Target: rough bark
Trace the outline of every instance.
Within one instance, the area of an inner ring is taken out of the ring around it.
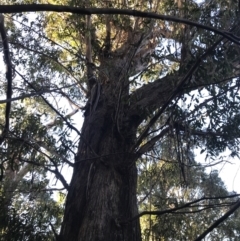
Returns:
[[[136,196],[137,174],[137,170],[135,164],[135,157],[129,151],[135,138],[136,130],[135,126],[128,119],[124,114],[121,107],[117,108],[116,99],[117,93],[112,92],[109,84],[103,84],[101,88],[101,94],[97,104],[93,106],[89,104],[86,108],[85,119],[82,130],[82,134],[70,188],[67,199],[64,218],[59,238],[62,241],[72,240],[91,241],[111,240],[122,241],[141,241],[140,232],[139,219],[126,225],[121,224],[138,213]]]
[[[131,94],[129,90],[129,77],[146,68],[145,57],[152,54],[154,49],[159,43],[154,40],[156,35],[161,33],[154,30],[153,25],[149,25],[150,31],[146,32],[139,24],[139,30],[130,26],[120,29],[111,22],[111,26],[106,23],[106,36],[104,48],[100,50],[96,48],[94,52],[98,52],[98,61],[96,78],[92,78],[93,73],[91,70],[92,66],[88,64],[88,81],[95,80],[88,85],[88,96],[89,100],[86,106],[84,123],[73,175],[67,198],[64,217],[59,238],[60,241],[99,241],[103,240],[132,241],[141,241],[139,222],[138,218],[124,226],[126,222],[138,213],[136,198],[137,172],[135,164],[137,156],[151,149],[159,138],[168,132],[169,128],[163,129],[161,133],[143,145],[142,142],[147,135],[149,130],[162,114],[170,102],[185,91],[198,88],[198,84],[205,84],[202,80],[191,81],[195,72],[204,58],[211,54],[212,50],[219,44],[220,40],[207,49],[188,69],[182,64],[180,64],[181,69],[140,87]],[[150,112],[155,114],[153,116],[136,140],[137,128],[148,117]],[[86,59],[91,61],[91,52],[89,46],[91,44],[90,37],[86,43],[87,49]],[[116,33],[112,43],[109,39],[110,27],[115,27]],[[111,50],[111,44],[115,44],[115,48]],[[180,61],[184,61],[184,53]]]

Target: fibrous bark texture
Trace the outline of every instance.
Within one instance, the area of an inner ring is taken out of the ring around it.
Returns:
[[[120,106],[117,106],[117,98],[108,84],[101,84],[101,93],[97,104],[93,101],[87,104],[79,149],[77,156],[73,175],[67,199],[65,213],[60,235],[60,240],[65,241],[69,240],[74,241],[105,241],[110,240],[123,241],[140,241],[140,228],[138,219],[125,225],[125,222],[138,213],[136,196],[137,174],[134,155],[129,152],[135,138],[136,128]]]

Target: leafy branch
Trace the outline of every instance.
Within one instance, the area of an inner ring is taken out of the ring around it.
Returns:
[[[220,35],[237,44],[240,45],[240,38],[231,33],[227,31],[223,31],[213,27],[204,25],[202,24],[185,19],[172,16],[163,15],[151,12],[147,12],[135,10],[111,8],[85,8],[66,6],[62,5],[40,4],[26,4],[22,5],[0,5],[1,13],[9,13],[32,12],[48,11],[61,12],[67,12],[84,15],[101,14],[101,15],[105,14],[114,15],[124,15],[138,17],[163,20],[175,22],[185,24],[192,26],[210,31]]]
[[[228,209],[230,210],[226,212],[222,217],[217,220],[206,230],[199,236],[193,241],[200,241],[204,238],[205,238],[207,234],[209,234],[212,230],[218,226],[223,222],[231,215],[240,207],[240,199],[239,199],[232,208]]]

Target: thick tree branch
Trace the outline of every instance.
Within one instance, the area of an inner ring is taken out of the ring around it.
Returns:
[[[224,39],[224,37],[218,38],[218,40],[205,50],[205,51],[195,62],[184,76],[174,75],[174,73],[166,76],[146,85],[144,85],[131,94],[129,102],[133,105],[130,109],[130,116],[131,114],[138,125],[137,121],[142,122],[147,117],[149,112],[151,113],[157,109],[162,106],[162,111],[166,110],[165,109],[174,98],[184,91],[191,91],[196,89],[202,86],[213,84],[217,84],[221,82],[216,80],[216,82],[208,83],[204,82],[204,80],[200,80],[190,81],[196,71],[204,59],[205,59],[209,56]],[[236,29],[238,25],[231,27],[230,33]],[[137,115],[141,119],[136,120]],[[147,110],[145,113],[141,110]],[[231,76],[234,78],[235,76]]]
[[[91,34],[91,15],[87,15],[86,18],[86,30],[85,35],[86,53],[86,62],[87,70],[88,88],[88,96],[96,81],[95,76],[94,78],[94,73],[93,68],[94,70],[94,65],[92,61],[92,51]]]
[[[156,19],[181,23],[196,27],[210,31],[211,31],[222,36],[239,45],[240,45],[240,38],[229,32],[220,30],[213,27],[204,25],[199,23],[184,19],[172,16],[169,16],[158,14],[151,12],[146,12],[134,10],[126,9],[102,8],[85,8],[65,6],[61,5],[41,4],[26,4],[22,5],[0,5],[1,13],[9,13],[32,12],[48,11],[61,12],[69,12],[77,14],[85,15],[98,14],[107,14],[111,15],[116,14],[121,15],[125,15],[137,17]]]
[[[161,108],[157,112],[152,118],[146,126],[133,147],[133,150],[138,147],[143,140],[147,135],[150,128],[155,124],[158,119],[163,113],[172,101],[176,97],[183,92],[186,83],[191,77],[198,67],[202,60],[206,58],[216,47],[224,38],[220,38],[219,40],[215,42],[212,46],[207,49],[204,54],[201,55],[187,73],[179,82],[178,80],[176,85],[171,90],[171,83],[167,76],[162,79],[158,80],[155,82],[151,83],[150,87],[147,85],[142,87],[133,93],[133,99],[140,99],[137,103],[132,105],[130,112],[134,119],[137,120],[136,116],[138,116],[138,122],[136,120],[136,125],[137,124],[142,121],[147,117],[139,110],[144,109],[153,111],[159,106],[156,104],[162,104]],[[158,99],[163,103],[157,103],[154,105],[149,106],[149,102],[151,103],[153,101],[157,102]],[[165,86],[164,92],[162,92],[162,89],[157,89],[160,81],[163,89]],[[158,98],[152,93],[157,92],[160,98]],[[145,106],[143,100],[147,98],[149,100],[145,102]],[[165,98],[163,98],[163,93],[168,96]],[[153,91],[149,92],[149,90],[150,89]],[[187,84],[191,86],[191,83]],[[154,96],[154,99],[151,97]],[[168,80],[168,82],[165,81]]]
[[[5,177],[3,183],[3,188],[5,195],[5,200],[6,204],[10,204],[11,200],[12,199],[14,194],[17,189],[19,184],[22,180],[25,175],[30,171],[31,166],[30,164],[25,162],[22,167],[18,172],[15,170],[11,168],[5,171]],[[20,161],[17,157],[17,162],[21,162]]]
[[[208,56],[212,53],[212,52],[223,39],[224,38],[220,38],[220,39],[207,49],[204,54],[201,55],[195,62],[185,76],[179,79],[179,76],[175,76],[174,74],[168,75],[164,77],[153,82],[143,86],[135,91],[130,98],[130,103],[134,103],[130,111],[134,115],[138,115],[140,108],[144,109],[148,108],[148,110],[153,111],[158,108],[164,103],[168,106],[173,99],[175,97],[186,88],[194,88],[192,87],[198,88],[195,83],[190,83],[186,84],[192,76],[199,66],[202,61]],[[144,116],[141,121],[147,117]],[[142,112],[141,115],[142,117]]]
[[[3,50],[6,67],[7,93],[6,92],[7,99],[11,99],[12,93],[12,66],[10,54],[9,46],[7,38],[6,31],[4,25],[4,17],[2,13],[0,13],[0,32],[3,44]],[[5,115],[5,126],[2,132],[2,134],[0,138],[0,145],[1,145],[9,130],[9,126],[10,122],[9,117],[10,119],[11,103],[12,102],[7,102],[6,106]]]
[[[161,133],[155,136],[147,142],[147,143],[140,147],[138,151],[137,152],[137,158],[138,158],[143,154],[147,152],[152,149],[156,142],[160,140],[158,139],[161,139],[165,134],[169,132],[170,128],[168,127],[166,128],[160,132]]]

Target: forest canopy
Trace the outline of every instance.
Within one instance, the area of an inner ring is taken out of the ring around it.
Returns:
[[[178,0],[147,1],[143,0],[83,1],[79,0],[23,1],[3,0],[0,6],[0,27],[1,41],[0,50],[3,57],[0,79],[0,157],[0,240],[112,241],[199,240],[238,240],[240,230],[239,213],[239,194],[233,190],[227,190],[217,171],[220,166],[230,165],[232,158],[239,159],[240,116],[239,108],[240,66],[240,15],[239,2],[232,0],[208,0],[204,1]],[[200,153],[203,160],[199,162],[195,153]]]

